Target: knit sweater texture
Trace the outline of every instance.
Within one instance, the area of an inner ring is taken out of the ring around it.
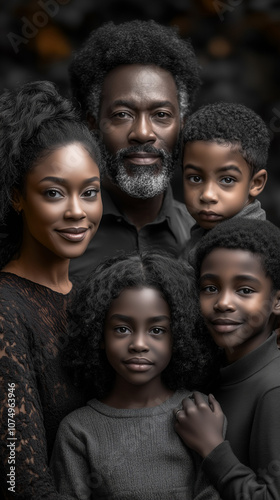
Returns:
[[[196,500],[220,499],[219,495],[208,482],[201,469],[201,458],[187,448],[174,430],[174,422],[173,409],[181,406],[182,399],[191,393],[184,391],[177,391],[173,396],[158,406],[138,409],[115,409],[94,399],[88,402],[87,406],[75,411],[64,419],[59,428],[51,463],[58,491],[80,500],[99,499],[126,500]]]
[[[185,246],[183,251],[180,256],[180,259],[187,260],[191,260],[193,254],[198,243],[203,236],[207,234],[209,230],[203,228],[196,223],[195,223],[190,230],[191,236],[187,242]],[[241,218],[246,218],[260,220],[266,220],[266,213],[264,209],[262,209],[260,201],[255,199],[253,202],[246,206],[238,213],[232,217],[232,219]]]

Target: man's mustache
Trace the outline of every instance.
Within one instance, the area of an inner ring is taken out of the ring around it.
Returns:
[[[127,148],[123,148],[118,151],[115,156],[115,158],[123,160],[122,159],[125,157],[130,155],[134,153],[150,153],[160,157],[162,160],[168,153],[160,149],[155,148],[154,146],[148,145],[141,145],[139,146],[132,146]]]

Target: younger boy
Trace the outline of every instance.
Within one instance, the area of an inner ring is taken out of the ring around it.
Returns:
[[[277,348],[276,335],[273,331],[275,320],[280,314],[280,230],[268,221],[242,219],[234,219],[220,224],[206,235],[197,245],[193,265],[199,285],[200,309],[206,325],[214,341],[224,353],[224,361],[221,365],[219,378],[213,389],[214,398],[209,395],[212,412],[196,393],[193,401],[183,400],[183,410],[177,413],[176,429],[185,444],[197,451],[204,459],[203,468],[223,499],[232,500],[241,499],[268,500],[280,500],[280,352]],[[222,437],[222,410],[226,416],[228,423],[225,442]]]
[[[269,133],[263,120],[252,110],[240,104],[220,102],[202,107],[187,120],[183,135],[183,177],[185,205],[196,222],[191,231],[191,237],[183,252],[183,258],[187,258],[189,252],[206,232],[224,220],[236,216],[257,219],[265,219],[266,215],[259,202],[256,198],[263,190],[267,180],[266,166],[269,144]]]

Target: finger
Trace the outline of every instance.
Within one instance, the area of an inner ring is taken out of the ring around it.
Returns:
[[[202,405],[208,404],[207,403],[206,396],[201,394],[200,392],[196,391],[193,392],[193,397],[194,401],[197,406]]]
[[[219,413],[223,413],[222,409],[219,403],[215,398],[213,394],[210,393],[208,396],[209,405],[214,413],[219,414]]]
[[[183,412],[183,409],[181,408],[176,408],[173,410],[173,414],[176,420],[178,420],[180,413],[181,412]]]
[[[213,395],[209,394],[208,396],[208,400],[209,406],[213,413],[214,413],[215,410],[214,405],[212,401],[212,397],[211,396]]]
[[[190,409],[196,406],[194,400],[189,397],[187,397],[183,399],[182,404],[183,409],[187,412]]]

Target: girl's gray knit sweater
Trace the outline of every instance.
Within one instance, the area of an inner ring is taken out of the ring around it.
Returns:
[[[73,412],[63,420],[59,429],[52,459],[51,465],[59,492],[80,500],[97,499],[128,500],[215,500],[221,497],[208,482],[201,469],[201,459],[187,448],[174,430],[174,422],[173,409],[180,406],[183,398],[191,394],[187,391],[177,391],[173,396],[158,406],[138,409],[114,409],[94,399],[88,402],[87,406]]]

